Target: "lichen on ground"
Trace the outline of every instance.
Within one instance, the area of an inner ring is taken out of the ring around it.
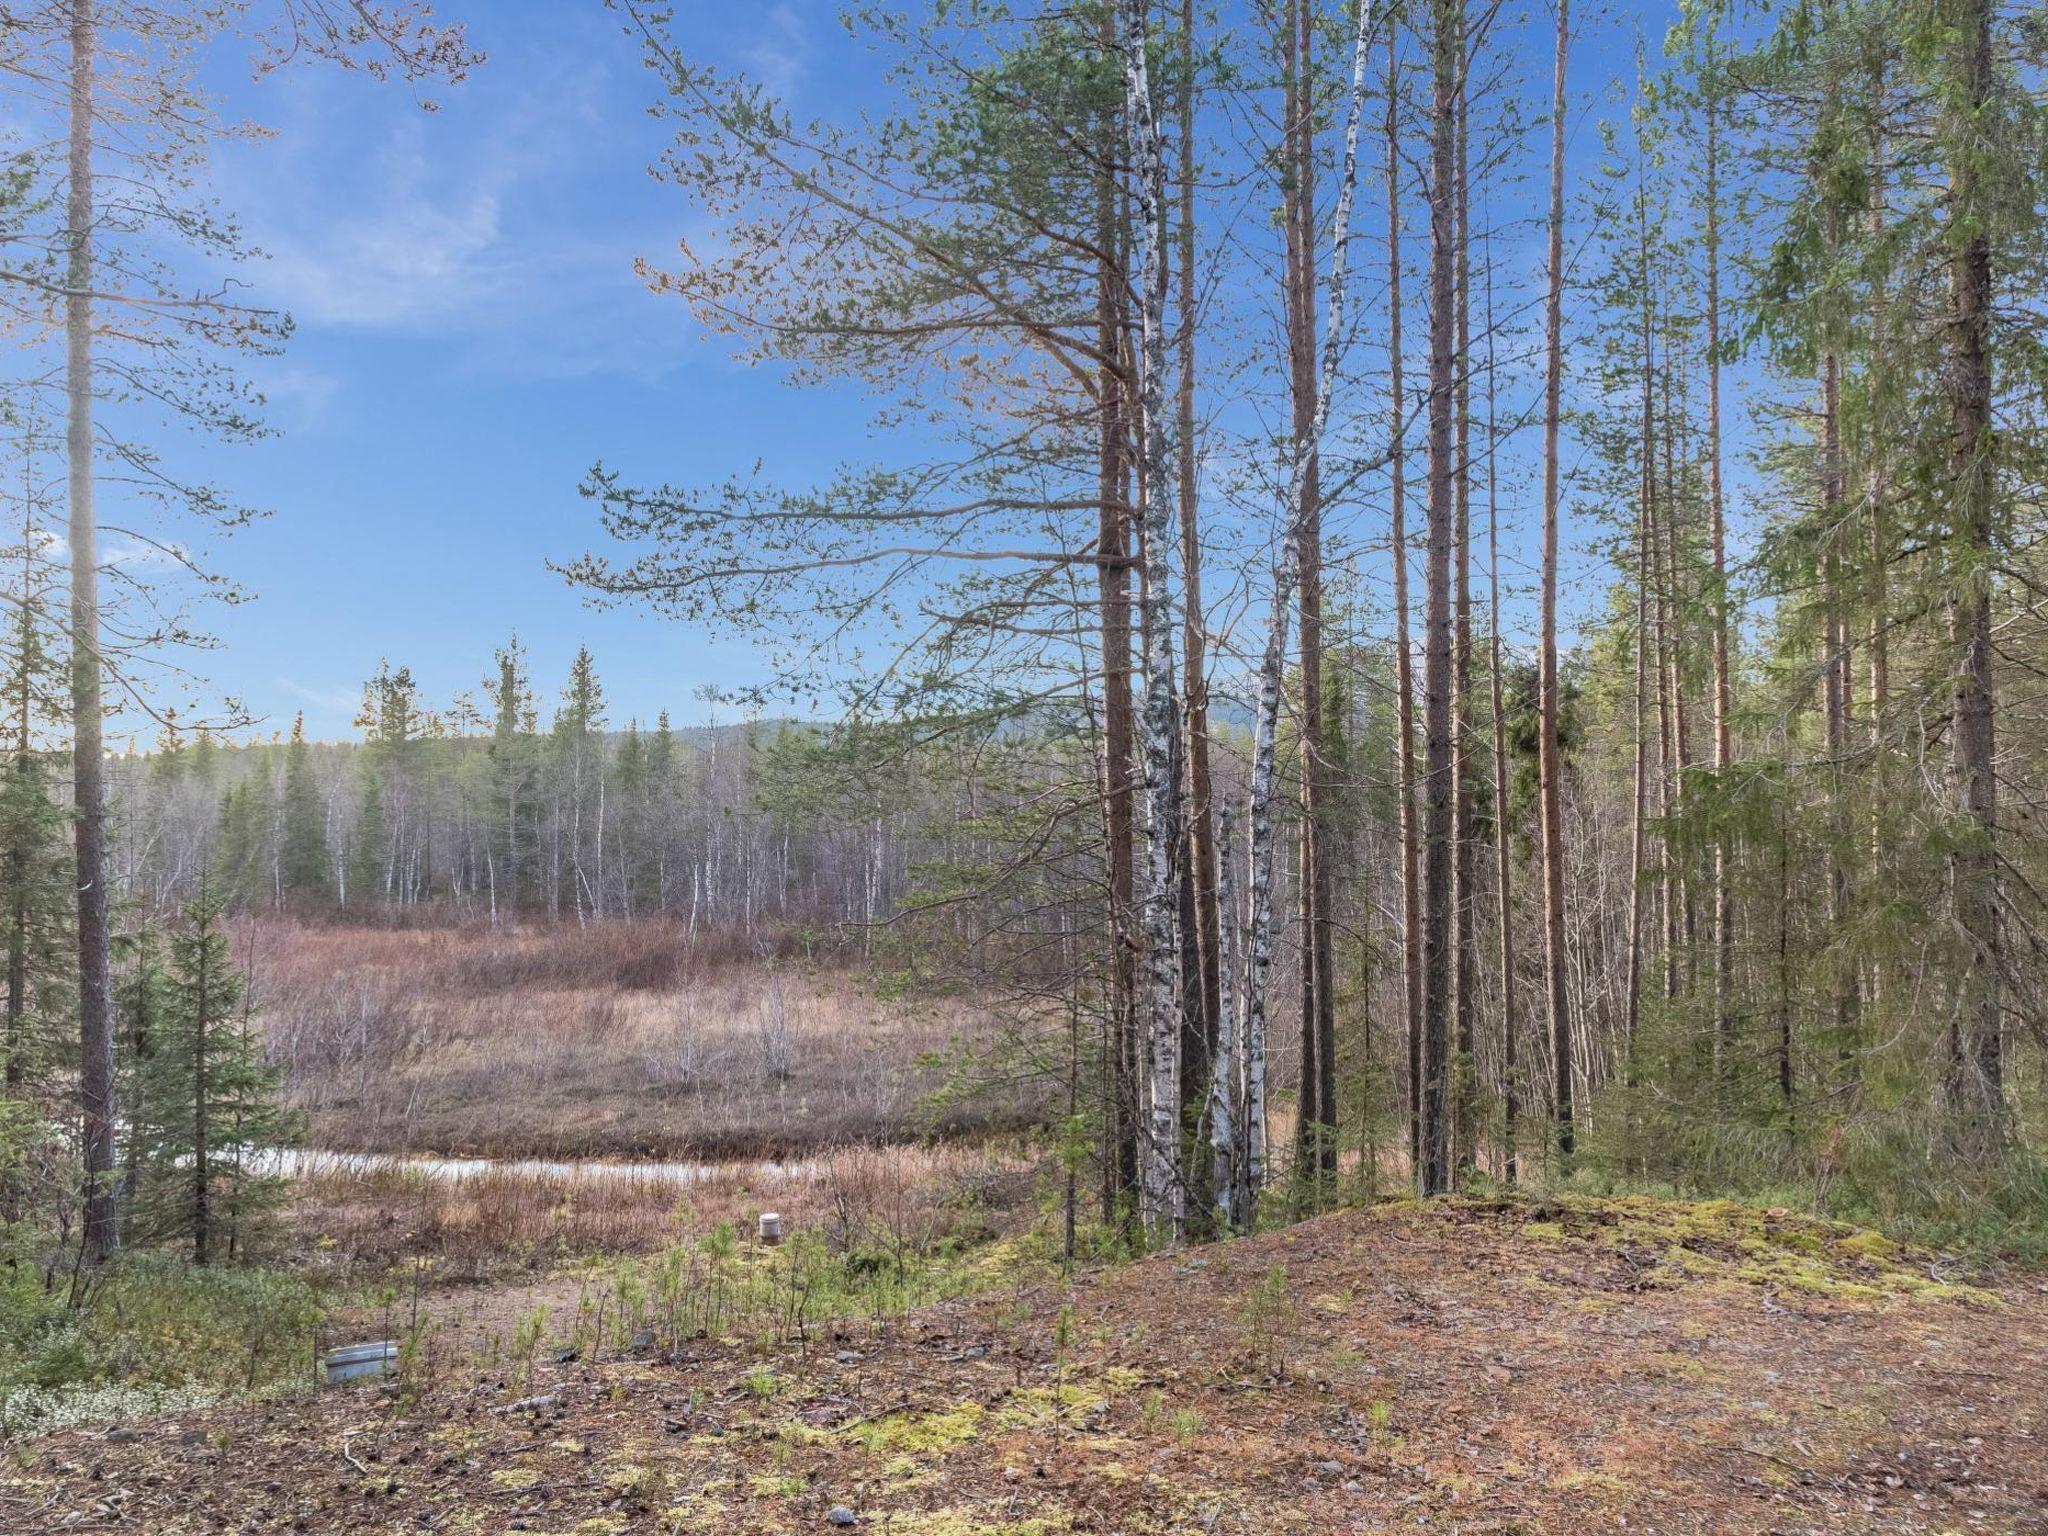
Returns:
[[[1682,1202],[1640,1196],[1596,1197],[1574,1195],[1530,1200],[1477,1199],[1449,1202],[1470,1215],[1503,1218],[1518,1223],[1522,1237],[1541,1243],[1590,1248],[1621,1257],[1639,1267],[1644,1288],[1682,1284],[1686,1280],[1731,1281],[1854,1303],[1876,1303],[1896,1298],[1998,1305],[1997,1291],[1956,1277],[1939,1254],[1898,1243],[1869,1229],[1774,1208],[1765,1209],[1726,1200]]]

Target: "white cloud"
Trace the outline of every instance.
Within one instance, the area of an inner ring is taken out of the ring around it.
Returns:
[[[330,370],[301,363],[287,354],[284,358],[268,359],[250,372],[271,408],[272,423],[292,429],[332,425],[342,390],[342,381]]]
[[[634,54],[600,27],[494,46],[492,63],[445,99],[442,111],[423,115],[402,93],[310,71],[292,77],[253,113],[277,125],[275,136],[237,150],[221,167],[222,191],[265,256],[246,273],[262,301],[290,311],[306,336],[432,339],[451,368],[497,379],[658,378],[696,352],[697,331],[682,304],[652,296],[633,270],[636,256],[666,264],[694,213],[688,200],[644,173],[669,140],[670,129],[643,110],[659,91]],[[766,87],[785,97],[799,88],[814,56],[813,28],[795,5],[782,3],[749,18],[729,54]],[[263,381],[284,405],[319,426],[346,408],[337,379],[292,379],[266,370]]]
[[[592,233],[576,199],[599,163],[622,152],[602,106],[621,86],[603,59],[544,56],[480,75],[435,114],[422,113],[400,92],[374,90],[361,82],[301,77],[267,104],[280,132],[237,153],[222,169],[224,191],[265,258],[248,273],[262,295],[307,326],[434,335],[518,322],[524,312],[544,308],[563,273],[590,261]]]
[[[794,97],[806,74],[813,50],[808,23],[787,3],[774,5],[765,16],[765,34],[739,51],[746,74],[780,101],[787,103]]]
[[[504,301],[518,276],[502,245],[501,203],[509,172],[502,165],[463,189],[436,187],[417,158],[399,167],[373,205],[267,236],[270,258],[262,280],[298,318],[318,324],[411,329]]]
[[[352,720],[362,698],[361,685],[353,688],[339,686],[327,687],[309,686],[288,678],[279,678],[278,683],[286,694],[316,708],[331,717]]]

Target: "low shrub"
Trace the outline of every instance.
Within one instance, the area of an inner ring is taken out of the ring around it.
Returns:
[[[313,1330],[321,1315],[317,1295],[305,1281],[268,1270],[201,1268],[159,1254],[135,1254],[123,1259],[87,1287],[77,1307],[27,1269],[0,1270],[0,1431],[15,1438],[82,1423],[190,1408],[228,1396],[260,1393],[310,1381]]]

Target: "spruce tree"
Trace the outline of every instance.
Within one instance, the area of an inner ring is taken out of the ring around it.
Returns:
[[[159,1157],[172,1140],[156,1117],[165,1110],[164,1097],[153,1090],[157,1058],[162,1050],[166,1024],[168,987],[160,936],[154,928],[143,927],[117,941],[115,957],[122,967],[115,986],[115,1017],[120,1100],[127,1107],[121,1148],[121,1207],[129,1241],[140,1239],[147,1224],[139,1211],[137,1197],[143,1185],[145,1164],[154,1171]]]
[[[246,1008],[247,977],[232,964],[219,892],[204,888],[167,939],[167,963],[155,1005],[160,1009],[158,1037],[138,1078],[140,1121],[148,1140],[137,1204],[152,1239],[190,1241],[193,1262],[204,1266],[248,1249],[283,1196],[285,1180],[268,1171],[262,1154],[297,1142],[299,1117],[281,1103],[282,1071],[268,1065]]]
[[[274,901],[275,885],[270,857],[274,808],[270,782],[262,775],[229,786],[221,799],[214,868],[216,890],[224,902],[239,910]]]
[[[302,906],[324,905],[332,896],[332,882],[322,800],[315,782],[302,712],[295,718],[285,756],[280,855],[280,883],[287,900]]]
[[[602,916],[603,760],[604,695],[588,647],[578,647],[555,725],[557,767],[566,785],[567,850],[571,905],[580,918]]]
[[[528,847],[521,825],[532,816],[528,802],[532,771],[533,703],[526,676],[524,651],[515,633],[496,655],[495,674],[484,683],[491,704],[492,738],[489,748],[493,831],[491,839],[492,900],[493,914],[516,917],[520,908],[521,874]]]
[[[25,527],[16,556],[22,585],[4,681],[7,766],[0,778],[0,895],[4,895],[6,987],[4,1024],[0,1024],[0,1078],[6,1097],[19,1098],[40,1074],[70,1023],[73,902],[68,815],[55,797],[54,757],[44,749],[41,733],[52,718],[62,718],[64,692],[60,637],[50,632],[49,602],[55,583],[39,553],[42,544],[34,527]]]

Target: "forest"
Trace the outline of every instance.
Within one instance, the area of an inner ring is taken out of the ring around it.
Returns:
[[[7,971],[0,1137],[0,1518],[213,1529],[168,1469],[193,1446],[208,1498],[252,1529],[888,1530],[969,1533],[1625,1529],[1648,1500],[1677,1531],[2036,1530],[2048,1336],[2048,842],[2048,505],[2048,14],[2001,0],[1688,0],[1642,12],[1491,0],[1108,0],[781,7],[773,47],[689,4],[589,0],[591,64],[644,125],[628,325],[704,374],[683,386],[630,370],[530,433],[573,440],[542,526],[421,523],[414,561],[500,537],[550,594],[493,631],[390,622],[368,651],[314,641],[346,688],[280,692],[261,651],[318,622],[313,555],[269,567],[290,598],[244,640],[245,548],[276,535],[236,468],[273,436],[265,387],[297,328],[214,177],[293,134],[242,118],[239,91],[350,89],[393,99],[430,157],[537,19],[376,0],[49,0],[6,13],[0,307],[18,363],[0,403],[13,527],[0,548],[0,911]],[[307,1371],[357,1339],[391,1342],[380,1388],[328,1389]],[[714,435],[639,440],[611,388],[706,415]],[[350,443],[406,499],[397,445]]]

